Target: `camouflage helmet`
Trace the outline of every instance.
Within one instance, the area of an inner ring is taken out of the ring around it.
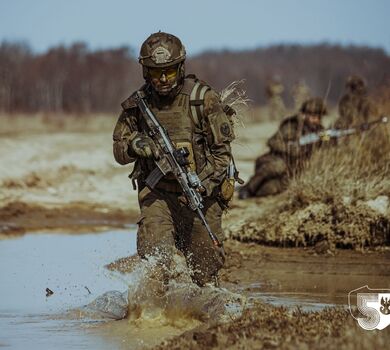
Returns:
[[[346,87],[352,91],[361,91],[365,90],[365,86],[366,86],[365,82],[362,77],[361,77],[357,75],[352,75],[348,77],[346,83]]]
[[[325,104],[322,98],[317,97],[315,98],[311,98],[305,101],[302,105],[300,111],[304,114],[312,114],[321,116],[327,114],[327,109]]]
[[[159,32],[151,34],[144,42],[141,47],[139,58],[139,63],[145,67],[154,68],[162,68],[178,64],[184,61],[186,57],[186,52],[184,46],[176,36],[159,31]]]

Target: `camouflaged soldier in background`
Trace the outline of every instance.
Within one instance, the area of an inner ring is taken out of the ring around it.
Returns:
[[[178,37],[162,32],[158,32],[151,35],[142,45],[139,60],[143,68],[145,85],[140,88],[146,94],[148,105],[166,131],[177,148],[186,147],[189,151],[188,159],[192,170],[196,171],[202,183],[205,208],[203,212],[213,232],[222,243],[224,236],[221,226],[222,206],[219,187],[226,177],[226,173],[232,157],[230,143],[235,138],[230,117],[225,114],[219,95],[208,85],[193,75],[185,76],[185,49]],[[138,223],[137,246],[138,254],[143,258],[156,257],[161,267],[160,275],[156,278],[166,282],[170,277],[174,253],[184,256],[193,273],[192,277],[197,284],[202,285],[213,280],[224,263],[224,256],[213,245],[205,228],[195,213],[186,206],[179,184],[171,174],[166,174],[152,190],[145,185],[145,179],[156,166],[153,159],[157,151],[152,139],[148,135],[148,128],[142,115],[135,102],[134,94],[122,103],[123,111],[119,118],[113,134],[113,150],[116,161],[123,165],[135,162],[134,169],[130,177],[138,186],[138,197],[141,213]]]
[[[294,176],[302,170],[305,164],[310,158],[314,150],[317,145],[313,145],[299,146],[299,138],[307,134],[320,132],[324,129],[321,123],[321,117],[326,114],[326,106],[321,98],[313,98],[304,102],[298,114],[287,118],[283,120],[278,130],[268,141],[269,152],[257,158],[255,165],[255,173],[249,180],[246,185],[240,188],[239,193],[239,198],[244,199],[251,197],[258,197],[278,194],[287,188],[289,178]]]
[[[293,85],[291,92],[294,102],[294,111],[298,111],[306,100],[310,98],[310,90],[304,80],[299,81]]]
[[[346,93],[339,102],[339,116],[334,125],[336,129],[344,129],[359,125],[360,124],[366,123],[376,116],[377,112],[375,107],[367,95],[366,85],[363,79],[358,76],[351,76],[347,79],[346,86]]]
[[[268,102],[269,118],[272,120],[279,120],[285,116],[286,110],[285,105],[281,96],[284,90],[283,84],[278,79],[274,79],[268,83],[266,87],[266,94]]]

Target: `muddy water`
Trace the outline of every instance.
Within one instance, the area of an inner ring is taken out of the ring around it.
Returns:
[[[126,291],[127,283],[108,273],[104,265],[120,257],[135,253],[135,233],[120,231],[101,234],[69,235],[49,234],[27,235],[21,238],[0,241],[0,345],[12,349],[84,349],[82,348],[107,349],[109,346],[96,337],[91,335],[89,329],[95,322],[61,319],[56,316],[68,310],[88,303],[106,291],[113,290]],[[55,293],[46,298],[46,287]]]
[[[27,235],[21,238],[0,241],[0,346],[12,349],[136,349],[157,344],[166,337],[177,335],[198,324],[193,320],[154,320],[132,321],[128,320],[103,322],[98,320],[84,319],[80,320],[67,316],[66,311],[89,303],[104,292],[112,290],[125,291],[132,282],[131,276],[112,273],[105,269],[105,265],[121,257],[132,255],[135,251],[136,239],[134,232],[117,231],[98,234],[70,235],[50,234]],[[241,262],[227,266],[223,286],[255,299],[278,305],[297,306],[313,310],[336,304],[346,305],[348,291],[366,284],[373,288],[388,288],[390,281],[390,260],[388,254],[363,254],[352,252],[343,252],[333,256],[315,256],[309,252],[297,249],[283,249],[232,243],[232,259],[241,251]],[[52,290],[55,294],[46,297],[46,288]]]
[[[376,252],[359,252],[348,250],[338,250],[333,254],[316,255],[312,249],[292,248],[280,248],[260,246],[255,244],[244,244],[236,242],[231,244],[234,252],[241,255],[240,261],[229,268],[225,276],[226,285],[230,289],[248,296],[268,303],[290,307],[300,306],[303,310],[318,310],[327,306],[348,306],[348,292],[365,285],[375,289],[390,289],[390,251]]]

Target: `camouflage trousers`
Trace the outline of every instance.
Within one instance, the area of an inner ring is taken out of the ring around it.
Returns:
[[[138,197],[141,213],[138,223],[137,246],[138,255],[142,258],[156,257],[169,275],[175,253],[184,256],[191,271],[192,278],[199,286],[212,281],[224,264],[224,256],[214,246],[204,226],[196,214],[179,200],[180,193],[164,191],[145,187],[139,191]],[[222,243],[224,236],[221,225],[222,209],[218,202],[211,198],[206,198],[203,212],[213,232]]]
[[[249,196],[258,197],[278,194],[286,189],[288,185],[288,169],[284,159],[268,152],[267,154],[261,156],[256,159],[255,169],[255,173],[243,188],[249,193]]]

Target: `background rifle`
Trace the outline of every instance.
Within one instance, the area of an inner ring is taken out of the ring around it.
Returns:
[[[371,122],[364,123],[358,126],[346,129],[329,129],[322,131],[318,133],[310,133],[300,137],[299,141],[299,145],[302,146],[315,143],[322,141],[328,141],[331,139],[337,139],[346,136],[352,135],[357,133],[366,131],[375,125],[388,122],[388,117],[384,116],[380,118]]]
[[[202,211],[204,207],[203,202],[203,198],[201,194],[202,187],[200,179],[196,173],[188,169],[188,149],[184,148],[175,148],[167,133],[148,106],[145,100],[145,94],[141,91],[136,91],[135,100],[149,128],[149,135],[155,142],[160,152],[158,159],[155,159],[156,168],[150,173],[145,182],[148,187],[154,188],[163,176],[171,172],[175,177],[182,189],[188,205],[191,209],[196,212],[206,229],[214,245],[221,249],[221,244],[216,236],[212,231]]]

